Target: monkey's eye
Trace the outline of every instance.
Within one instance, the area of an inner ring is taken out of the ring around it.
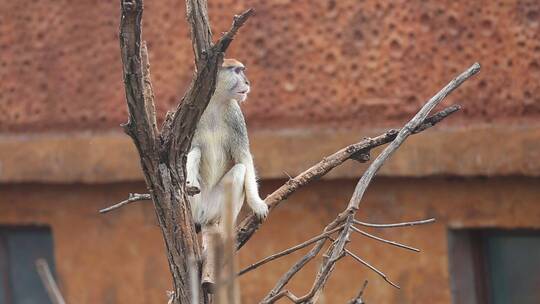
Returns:
[[[238,74],[242,73],[245,69],[246,68],[240,67],[235,67],[234,70],[235,73]]]

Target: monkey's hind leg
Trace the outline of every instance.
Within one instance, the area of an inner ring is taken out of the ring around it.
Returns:
[[[243,204],[245,196],[244,191],[244,184],[246,167],[242,164],[237,164],[226,173],[217,185],[213,188],[205,202],[210,210],[208,214],[212,214],[212,220],[207,222],[208,223],[202,226],[202,240],[203,254],[202,279],[203,288],[209,292],[213,290],[216,279],[216,275],[215,271],[216,267],[222,267],[222,265],[217,265],[215,247],[216,237],[222,238],[225,232],[228,227],[224,226],[226,222],[222,217],[227,215],[232,216],[232,221],[233,225]],[[227,206],[229,198],[231,201],[231,207]],[[222,210],[222,208],[229,208],[233,210]],[[217,223],[215,219],[220,219]]]
[[[234,223],[240,211],[244,201],[245,196],[244,191],[244,187],[246,167],[242,164],[236,164],[226,173],[210,193],[207,203],[212,205],[213,212],[216,218],[220,218],[220,223],[225,222],[221,218],[223,212],[221,208],[227,208],[227,200],[231,199],[232,217],[233,223]]]

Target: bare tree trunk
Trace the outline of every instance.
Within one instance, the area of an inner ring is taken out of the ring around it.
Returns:
[[[154,106],[154,96],[150,79],[148,56],[146,46],[142,39],[142,26],[143,0],[121,0],[120,44],[123,66],[123,72],[126,96],[130,119],[123,126],[126,133],[132,138],[139,153],[142,168],[147,186],[153,202],[165,243],[169,267],[173,277],[174,291],[172,303],[190,303],[192,297],[190,289],[189,256],[200,264],[201,256],[185,188],[185,163],[195,128],[215,89],[216,76],[223,59],[223,55],[239,28],[252,13],[251,9],[239,16],[235,16],[232,28],[214,46],[207,13],[207,4],[205,0],[186,0],[187,18],[191,27],[191,33],[196,65],[196,73],[192,82],[175,112],[169,113],[160,133],[157,127]]]

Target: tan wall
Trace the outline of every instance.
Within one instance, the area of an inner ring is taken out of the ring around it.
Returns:
[[[395,124],[414,112],[418,106],[458,73],[478,60],[483,66],[482,72],[450,98],[465,105],[465,112],[456,123],[468,124],[498,121],[504,123],[524,123],[538,119],[540,114],[540,3],[536,0],[481,1],[374,1],[341,0],[337,1],[245,0],[216,0],[210,1],[210,16],[214,31],[218,35],[229,27],[233,15],[248,7],[254,7],[258,13],[242,30],[228,55],[245,61],[254,86],[245,108],[250,125],[262,128],[325,125],[345,127]],[[126,107],[122,85],[118,37],[119,1],[63,1],[1,0],[0,21],[0,80],[0,131],[19,131],[119,129],[118,125],[126,120]],[[192,51],[184,15],[184,1],[178,0],[145,1],[144,36],[149,43],[153,82],[161,115],[177,103],[192,74]]]
[[[411,176],[415,177],[437,175],[480,176],[506,176],[511,175],[540,176],[540,125],[515,127],[489,126],[462,128],[447,127],[444,122],[439,126],[411,137],[382,169],[380,174],[387,176]],[[39,134],[7,136],[0,136],[0,183],[21,182],[75,183],[104,183],[142,180],[137,152],[128,136],[114,132],[91,134]],[[348,145],[355,143],[365,136],[382,134],[385,130],[364,129],[351,131],[320,130],[307,130],[258,131],[250,132],[251,149],[255,157],[255,162],[260,178],[284,178],[288,175],[297,175],[323,158]],[[328,174],[325,178],[347,178],[356,176],[368,166],[354,162],[347,162]],[[374,159],[380,148],[373,152]]]
[[[422,179],[384,178],[376,180],[361,207],[359,219],[380,223],[437,217],[438,223],[428,226],[379,231],[377,235],[421,248],[421,254],[413,253],[354,236],[350,248],[385,272],[402,287],[401,291],[395,290],[374,274],[347,258],[341,261],[329,284],[326,295],[327,303],[343,303],[355,293],[365,278],[369,280],[366,298],[369,303],[450,303],[450,296],[447,251],[447,228],[452,227],[479,227],[540,228],[539,179],[509,177],[505,178],[481,179],[436,178]],[[61,287],[70,303],[90,304],[101,303],[163,303],[170,281],[159,229],[155,223],[152,207],[147,203],[139,203],[107,215],[98,215],[96,210],[124,198],[127,192],[143,191],[142,184],[84,185],[52,186],[29,184],[25,185],[5,185],[0,188],[0,225],[42,224],[51,225],[55,244],[55,255]],[[270,217],[269,221],[240,253],[240,263],[244,266],[265,256],[312,237],[345,206],[355,184],[353,180],[319,181],[296,194]],[[291,256],[246,275],[241,279],[244,303],[253,303],[262,296],[293,261]],[[317,262],[313,263],[292,286],[296,292],[306,291]],[[263,193],[268,193],[279,185],[281,181],[264,181]]]

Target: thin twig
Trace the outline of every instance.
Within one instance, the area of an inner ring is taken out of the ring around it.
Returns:
[[[364,292],[368,284],[368,282],[369,281],[365,280],[362,287],[361,287],[359,292],[357,296],[348,303],[351,304],[364,304],[364,302],[362,298]]]
[[[150,194],[144,194],[130,193],[128,199],[125,200],[121,202],[103,209],[99,210],[99,213],[103,214],[114,210],[122,207],[131,203],[139,201],[150,200],[152,199]]]
[[[323,233],[304,242],[280,252],[269,256],[257,262],[252,264],[244,269],[238,273],[238,277],[244,274],[261,266],[262,265],[279,258],[286,255],[290,254],[296,251],[306,247],[312,244],[321,239],[326,238],[333,233],[338,231],[343,228],[343,225],[335,228],[327,232]]]
[[[50,299],[53,304],[65,304],[65,301],[60,291],[56,282],[53,277],[49,266],[46,260],[42,258],[38,258],[35,262],[38,273]]]
[[[384,273],[376,268],[347,249],[344,251],[354,259],[367,267],[376,273],[380,276],[387,282],[394,287],[398,289],[401,287],[394,283],[390,280],[388,278]]]
[[[384,243],[409,250],[416,252],[420,252],[420,250],[416,248],[406,245],[397,242],[384,239],[368,233],[357,228],[353,226],[351,226],[352,230],[356,232],[365,236]]]
[[[309,299],[311,303],[315,303],[320,293],[322,287],[326,282],[330,274],[333,270],[337,261],[345,256],[344,252],[341,251],[347,242],[350,232],[347,225],[343,225],[343,229],[340,233],[340,235],[336,241],[330,236],[326,237],[334,242],[327,250],[324,255],[323,253],[324,261],[316,276],[316,278],[308,293],[300,297],[298,297],[294,300],[289,297],[294,303],[304,303]],[[280,291],[284,285],[280,285],[284,280],[285,276],[280,279],[278,284],[272,290],[261,302],[261,304],[269,304],[274,303],[286,294],[284,294]],[[287,273],[288,274],[294,269],[296,274],[303,266],[297,269],[294,265]],[[311,251],[306,255],[298,262],[303,261],[306,256],[311,254]],[[320,248],[316,246],[311,250],[317,249],[322,249],[322,244]],[[338,251],[333,249],[338,248]],[[291,275],[288,280],[293,276]],[[349,219],[353,219],[350,216]]]
[[[219,39],[214,48],[220,52],[225,52],[232,41],[234,37],[242,25],[246,22],[248,18],[252,16],[255,12],[254,8],[250,8],[239,15],[234,16],[232,25],[228,32],[224,33],[224,35]]]
[[[447,117],[451,114],[461,109],[461,106],[456,104],[448,107],[427,118],[417,127],[416,127],[412,133],[415,134],[419,133],[430,127],[432,127],[443,120],[443,119]]]
[[[316,278],[309,293],[302,297],[303,300],[309,300],[311,303],[315,303],[321,295],[324,287],[336,265],[337,261],[345,256],[344,248],[349,241],[350,229],[353,217],[350,213],[342,230],[339,234],[337,240],[332,243],[323,256],[323,261],[316,275]]]
[[[384,224],[378,224],[362,222],[357,220],[354,220],[354,224],[355,224],[367,227],[380,228],[385,228],[404,227],[418,225],[427,224],[435,222],[435,218],[431,218],[431,219],[422,220],[407,222],[398,223]]]
[[[276,295],[280,293],[283,287],[291,280],[293,276],[297,273],[310,261],[319,253],[325,243],[326,239],[322,239],[315,243],[314,247],[292,266],[280,279],[273,288],[268,294],[261,302],[265,304],[272,303],[277,299],[273,299]]]
[[[275,295],[271,300],[272,301],[267,303],[273,303],[283,297],[285,297],[292,301],[294,303],[300,303],[300,298],[293,294],[291,291],[287,290],[282,290],[282,291]]]

